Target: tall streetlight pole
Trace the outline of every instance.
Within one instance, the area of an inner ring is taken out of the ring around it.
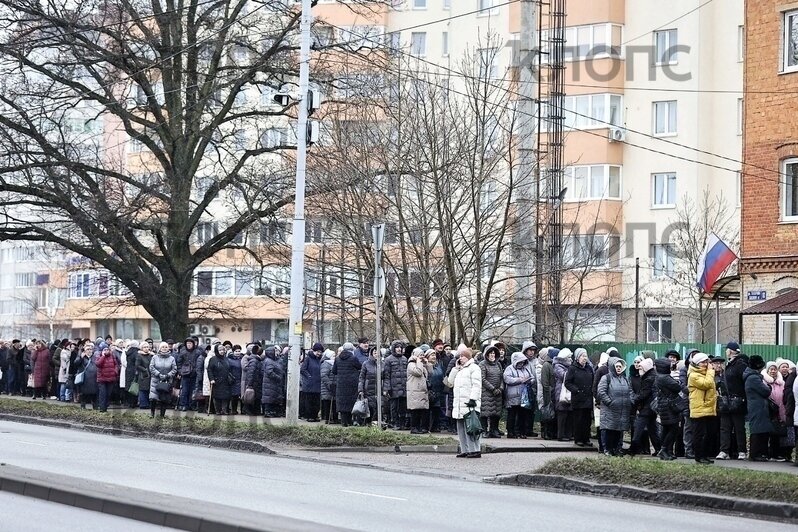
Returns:
[[[384,238],[385,224],[372,225],[372,233],[375,251],[375,269],[373,290],[375,301],[376,329],[376,365],[377,411],[378,427],[382,428],[382,381],[381,377],[382,371],[381,332],[381,304],[385,294],[386,284],[383,270],[381,266]]]
[[[312,19],[311,0],[302,0],[300,26],[299,87],[297,131],[296,170],[296,188],[292,237],[291,284],[289,330],[289,343],[290,347],[287,382],[286,420],[288,424],[297,424],[299,407],[299,361],[303,340],[304,267],[305,251],[305,182],[307,151],[309,73],[311,36],[310,32]]]

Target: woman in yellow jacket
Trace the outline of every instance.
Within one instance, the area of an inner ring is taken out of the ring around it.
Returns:
[[[696,463],[709,464],[714,462],[707,457],[707,431],[717,411],[717,396],[714,371],[709,364],[709,355],[702,353],[697,353],[692,357],[688,373],[689,409],[693,432],[693,451]]]

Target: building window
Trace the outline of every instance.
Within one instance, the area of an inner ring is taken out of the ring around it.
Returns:
[[[478,0],[478,11],[477,16],[486,16],[496,12],[494,8],[495,4],[495,0]]]
[[[672,247],[668,244],[651,244],[651,257],[653,261],[653,277],[658,278],[671,277],[674,273],[674,255]]]
[[[442,31],[442,55],[444,56],[448,56],[449,54],[449,35],[448,31],[444,31],[443,33]]]
[[[647,343],[668,343],[672,341],[672,317],[669,315],[665,315],[661,316],[649,316],[646,318],[647,324],[647,334]]]
[[[737,103],[737,135],[740,136],[743,134],[744,114],[744,98],[738,98]]]
[[[745,26],[741,24],[738,28],[737,48],[738,62],[743,62],[745,54]]]
[[[254,288],[253,284],[254,274],[253,270],[243,269],[237,269],[235,272],[235,295],[240,296],[250,296],[254,294]]]
[[[620,237],[616,235],[577,235],[575,236],[566,236],[563,240],[563,262],[564,266],[571,269],[604,268],[618,268],[618,254],[620,246]]]
[[[213,295],[213,281],[214,271],[201,271],[197,272],[196,279],[196,287],[195,294],[203,296],[208,296]]]
[[[265,130],[261,136],[261,146],[264,148],[275,148],[281,146],[287,145],[288,141],[288,129],[283,127],[279,128],[273,127]]]
[[[451,0],[443,0],[443,9],[448,10],[452,9],[451,8]]]
[[[418,56],[426,56],[426,32],[411,32],[411,54]]]
[[[31,287],[35,285],[36,279],[36,274],[33,272],[29,272],[25,273],[17,273],[15,276],[15,287],[20,288]]]
[[[788,159],[783,162],[782,172],[784,176],[782,187],[783,194],[782,211],[782,219],[785,221],[798,221],[798,157],[792,159]]]
[[[203,245],[219,234],[218,225],[216,222],[202,222],[197,224],[196,229],[196,237],[198,245]]]
[[[606,23],[582,26],[574,26],[566,28],[565,33],[566,42],[563,56],[565,61],[572,61],[604,57],[620,57],[622,48],[622,26]],[[543,54],[541,58],[542,62],[547,63],[549,59],[550,44],[548,30],[541,31],[542,49]]]
[[[675,207],[676,201],[676,173],[658,173],[652,175],[652,207],[664,207],[671,208]]]
[[[798,346],[798,315],[795,314],[789,315],[780,316],[779,321],[780,321],[779,328],[779,345],[783,345]]]
[[[783,23],[784,27],[783,38],[783,49],[784,53],[783,60],[783,72],[790,72],[798,71],[798,10],[784,12],[784,18]]]
[[[572,96],[563,98],[563,104],[562,115],[564,119],[564,129],[600,129],[612,126],[621,126],[622,122],[621,112],[622,108],[622,96],[607,94],[594,94],[590,95]],[[551,116],[556,115],[556,110],[551,107],[548,102],[544,101],[541,104],[541,109],[544,115],[541,129],[546,130],[552,120]]]
[[[677,29],[654,31],[655,53],[655,65],[674,65],[678,63],[676,55],[677,53]]]
[[[620,199],[621,179],[621,167],[610,165],[592,165],[590,166],[574,166],[566,168],[564,172],[564,182],[567,189],[566,201],[581,201],[603,199]]]
[[[69,278],[70,294],[70,298],[87,298],[91,296],[91,274],[86,272],[87,273],[80,273],[70,274]]]
[[[427,7],[427,0],[412,0],[413,4],[413,9],[426,9]]]
[[[480,61],[479,70],[480,78],[496,79],[499,78],[499,69],[497,63],[497,51],[493,48],[479,49]]]
[[[659,136],[670,135],[675,135],[677,132],[677,101],[653,102],[653,108],[654,134]]]

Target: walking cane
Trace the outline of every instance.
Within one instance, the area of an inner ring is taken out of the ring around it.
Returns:
[[[210,393],[208,401],[208,407],[207,414],[210,415],[211,406],[213,390],[213,387],[214,385],[212,381],[210,384]]]

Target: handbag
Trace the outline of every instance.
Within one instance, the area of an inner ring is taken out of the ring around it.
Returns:
[[[361,398],[355,401],[352,411],[352,416],[366,417],[364,418],[370,417],[370,410],[368,402],[365,398]]]
[[[681,414],[686,413],[689,409],[689,399],[686,397],[679,396],[671,401],[669,406],[674,413]]]
[[[542,421],[550,421],[554,419],[556,415],[555,409],[553,403],[549,403],[548,405],[543,405],[540,409],[540,415]]]
[[[718,411],[722,414],[735,414],[740,412],[745,404],[745,398],[743,397],[730,395],[728,391],[728,385],[725,372],[724,371],[723,379],[725,386],[725,394],[718,397]]]
[[[33,375],[31,374],[30,374],[27,379],[27,387],[32,388],[34,388],[34,384],[35,384]]]
[[[559,401],[560,403],[569,404],[571,403],[571,392],[566,387],[563,382],[561,389],[559,397]]]
[[[524,384],[521,391],[521,399],[520,406],[525,409],[532,409],[533,405],[530,399],[529,386]]]
[[[137,396],[139,392],[139,384],[137,379],[135,379],[131,384],[129,388],[128,387],[128,392],[129,394]]]
[[[469,410],[464,417],[465,427],[466,434],[473,436],[477,436],[481,434],[483,429],[481,422],[479,418],[479,413],[473,408],[469,408]]]
[[[242,403],[246,405],[250,405],[254,404],[255,393],[253,388],[246,388],[242,396]]]
[[[159,380],[156,384],[155,388],[156,392],[163,393],[168,393],[170,392],[172,388],[171,384],[167,381],[161,381]]]
[[[90,358],[88,362],[86,365],[83,370],[76,374],[75,377],[74,381],[75,385],[82,385],[85,379],[85,372],[86,372],[88,368],[93,362]]]

